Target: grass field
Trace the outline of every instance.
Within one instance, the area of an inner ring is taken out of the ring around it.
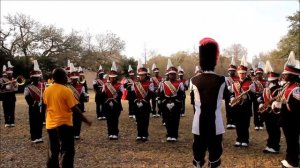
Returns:
[[[90,102],[86,104],[86,111],[85,115],[94,122],[90,128],[83,124],[81,136],[81,140],[76,141],[75,167],[79,168],[108,167],[183,167],[192,167],[192,148],[193,136],[191,132],[193,112],[188,96],[186,100],[186,117],[181,117],[178,143],[170,143],[166,142],[166,129],[161,123],[161,118],[150,118],[149,135],[149,141],[143,143],[135,141],[136,135],[136,125],[134,121],[128,117],[128,110],[127,101],[123,101],[123,105],[124,111],[122,111],[119,124],[120,134],[119,140],[115,141],[108,140],[107,133],[106,121],[97,121],[95,110],[94,94],[90,90]],[[0,121],[0,137],[1,135],[0,144],[0,167],[5,168],[21,168],[25,167],[32,168],[36,168],[45,167],[47,158],[48,144],[48,137],[44,128],[43,135],[44,143],[38,144],[34,144],[30,142],[28,115],[28,108],[23,95],[18,93],[17,97],[16,114],[16,127],[10,128],[5,128],[4,123],[3,110],[1,106]],[[224,151],[222,157],[222,167],[231,168],[276,168],[280,167],[280,160],[284,159],[286,146],[283,134],[281,140],[281,150],[279,154],[265,154],[261,152],[265,148],[267,136],[266,130],[259,131],[255,131],[251,120],[250,135],[250,144],[248,148],[237,148],[233,146],[236,136],[235,130],[226,130],[224,137]],[[224,111],[223,117],[226,116]]]

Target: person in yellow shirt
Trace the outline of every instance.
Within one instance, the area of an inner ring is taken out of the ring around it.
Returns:
[[[64,69],[60,68],[56,68],[52,72],[54,83],[45,89],[44,96],[44,102],[46,106],[46,128],[49,136],[50,148],[50,155],[47,162],[47,168],[57,168],[61,167],[64,168],[73,168],[75,151],[74,144],[74,135],[72,117],[72,112],[80,116],[83,122],[90,126],[91,122],[83,115],[81,111],[78,107],[78,102],[75,98],[70,88],[66,87],[65,85],[67,82],[67,75]],[[62,160],[61,165],[59,165],[59,154],[61,154]]]

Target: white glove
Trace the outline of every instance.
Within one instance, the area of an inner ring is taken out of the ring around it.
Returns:
[[[230,97],[230,102],[232,102],[235,98],[233,96],[231,99]]]
[[[157,103],[160,104],[161,104],[161,100],[157,100]]]
[[[259,109],[263,107],[265,105],[263,104],[259,104]]]
[[[109,106],[112,108],[114,105],[112,101],[110,101]]]
[[[274,101],[271,106],[271,107],[274,111],[275,108],[280,109],[281,109],[282,103],[277,101]]]
[[[140,102],[137,102],[136,104],[138,108],[140,108],[144,105]]]
[[[230,92],[231,92],[232,87],[230,86],[227,87]]]
[[[11,85],[9,84],[4,87],[8,90],[11,90]]]
[[[257,102],[261,102],[262,101],[261,97],[258,97],[257,100]]]
[[[169,103],[166,105],[169,110],[171,111],[171,109],[176,105],[173,103]]]

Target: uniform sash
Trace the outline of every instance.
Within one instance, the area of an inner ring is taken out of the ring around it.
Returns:
[[[159,81],[157,77],[152,77],[153,81],[157,87],[159,85]]]
[[[72,91],[74,95],[74,96],[79,102],[80,94],[77,90],[76,88],[71,85],[69,85],[69,87]]]
[[[105,85],[108,89],[110,92],[112,96],[116,94],[117,92],[113,85],[109,82],[105,83]]]
[[[135,82],[135,85],[138,91],[142,97],[144,100],[147,95],[147,93],[140,82]]]
[[[30,94],[33,98],[35,101],[40,101],[41,91],[37,86],[33,85],[29,85],[28,88]]]
[[[103,86],[104,84],[104,82],[100,79],[98,79],[96,80],[99,85]]]
[[[166,81],[164,82],[170,91],[171,91],[172,95],[176,95],[177,91],[174,85],[169,81]]]

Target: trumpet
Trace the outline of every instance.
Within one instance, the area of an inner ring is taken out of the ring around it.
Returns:
[[[80,75],[79,79],[79,83],[83,84],[87,81],[86,80],[84,75]]]
[[[16,79],[9,81],[5,83],[2,83],[2,85],[7,85],[13,83],[17,83],[19,85],[24,85],[26,81],[26,79],[21,75],[19,75]]]
[[[246,99],[247,97],[246,93],[247,94],[250,90],[250,87],[248,90],[242,93],[233,99],[229,104],[232,108],[233,107],[242,102],[242,100]]]

